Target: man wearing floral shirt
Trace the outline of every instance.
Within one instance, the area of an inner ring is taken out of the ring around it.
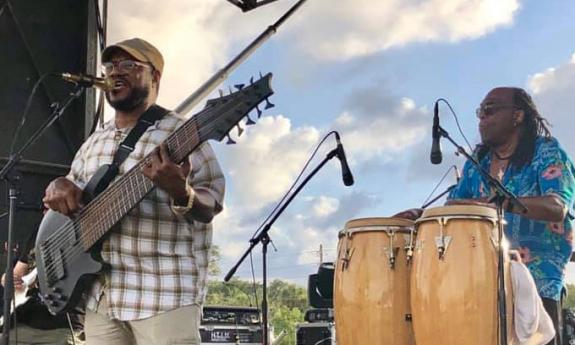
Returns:
[[[574,164],[555,138],[551,137],[546,121],[538,112],[530,96],[523,90],[518,88],[500,87],[489,92],[478,109],[479,129],[482,141],[474,153],[483,168],[500,181],[527,207],[528,212],[522,212],[516,207],[505,204],[505,218],[507,222],[505,234],[512,247],[519,251],[523,261],[528,267],[534,279],[546,310],[552,318],[558,336],[548,344],[561,344],[561,297],[565,274],[565,268],[572,254],[573,222],[573,205],[575,189]],[[462,178],[449,197],[449,203],[474,203],[487,201],[493,193],[487,182],[470,162],[466,162]]]

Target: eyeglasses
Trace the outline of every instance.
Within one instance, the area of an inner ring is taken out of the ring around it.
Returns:
[[[111,74],[115,66],[117,71],[124,72],[130,72],[134,70],[136,66],[145,67],[151,67],[150,65],[138,61],[130,60],[120,60],[122,61],[108,62],[103,62],[101,68],[102,66],[102,72],[106,75]]]
[[[510,104],[488,104],[490,105],[480,106],[480,107],[476,109],[476,115],[479,119],[483,116],[491,116],[498,112],[499,111],[506,108],[518,108],[514,105]]]

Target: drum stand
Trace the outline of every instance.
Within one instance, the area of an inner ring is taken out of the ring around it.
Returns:
[[[83,86],[77,86],[75,90],[71,93],[61,106],[55,107],[50,117],[42,125],[15,154],[11,154],[9,161],[4,166],[0,172],[0,180],[4,180],[8,183],[9,189],[9,210],[8,214],[9,220],[6,248],[7,254],[6,261],[5,278],[3,314],[3,319],[2,344],[9,344],[10,342],[11,306],[14,287],[13,274],[13,247],[14,249],[13,241],[16,207],[17,202],[20,192],[21,178],[21,174],[14,169],[21,160],[22,156],[26,149],[37,141],[48,127],[52,125],[57,119],[61,117],[67,108],[76,98],[80,97],[85,89]]]
[[[498,305],[500,336],[500,340],[499,345],[508,345],[507,326],[507,319],[505,283],[504,258],[503,238],[504,232],[504,212],[503,205],[505,201],[519,208],[521,212],[526,213],[527,209],[521,201],[498,180],[491,176],[489,172],[484,169],[476,159],[466,152],[464,148],[456,143],[442,127],[438,125],[438,130],[441,136],[445,138],[453,144],[456,148],[458,153],[463,155],[466,159],[470,161],[486,181],[496,194],[488,201],[496,204],[497,209],[498,233]]]
[[[313,177],[328,161],[337,156],[338,150],[337,148],[329,152],[319,165],[308,175],[289,197],[286,201],[263,228],[258,235],[249,240],[250,246],[239,260],[234,267],[232,267],[223,280],[227,282],[232,278],[238,268],[259,242],[262,242],[262,255],[263,275],[262,308],[263,336],[263,345],[269,345],[268,336],[268,312],[267,289],[267,246],[272,241],[268,233],[274,223],[295,197]]]

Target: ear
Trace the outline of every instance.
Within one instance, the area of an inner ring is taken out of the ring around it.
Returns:
[[[158,70],[154,69],[152,71],[152,79],[155,83],[159,84],[161,78],[161,74]]]
[[[514,113],[513,118],[515,123],[522,124],[524,120],[525,114],[524,110],[516,110]]]

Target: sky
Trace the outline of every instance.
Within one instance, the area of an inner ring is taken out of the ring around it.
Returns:
[[[433,166],[429,161],[433,104],[438,97],[448,100],[457,115],[464,134],[472,145],[479,143],[475,109],[489,90],[497,86],[519,86],[532,94],[541,112],[554,126],[551,130],[571,156],[575,155],[575,136],[571,135],[570,101],[575,92],[575,2],[566,0],[539,1],[535,0],[309,0],[287,22],[222,84],[221,88],[247,81],[260,73],[273,72],[274,108],[266,111],[256,125],[248,127],[235,146],[212,142],[226,177],[225,210],[214,220],[214,243],[220,247],[222,277],[249,247],[249,240],[290,186],[324,136],[333,129],[339,131],[356,183],[351,187],[343,186],[338,160],[331,160],[299,194],[269,231],[274,247],[268,248],[269,279],[285,279],[304,286],[308,275],[316,272],[319,261],[335,261],[338,235],[348,220],[364,217],[389,217],[399,211],[420,206],[452,165],[462,167],[464,161],[447,141],[442,142],[443,164]],[[174,109],[294,4],[296,0],[280,0],[245,13],[225,0],[120,0],[108,2],[108,43],[139,36],[156,45],[164,55],[165,65],[158,104]],[[448,108],[443,103],[440,107],[440,123],[459,144],[465,143]],[[336,144],[332,137],[322,145],[309,167],[314,168]],[[261,249],[258,245],[253,256],[256,279],[261,278]],[[250,263],[247,259],[235,276],[248,279],[252,276]],[[439,187],[438,193],[456,181],[451,171]],[[575,283],[575,268],[568,267],[568,282]],[[204,102],[186,116],[191,116],[203,107]],[[216,92],[206,99],[219,97]]]

